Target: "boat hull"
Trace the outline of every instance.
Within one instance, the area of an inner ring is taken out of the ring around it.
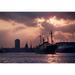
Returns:
[[[47,48],[42,49],[38,48],[36,51],[36,53],[43,54],[55,54],[56,52],[56,50],[57,46],[53,45],[49,46],[45,47]]]

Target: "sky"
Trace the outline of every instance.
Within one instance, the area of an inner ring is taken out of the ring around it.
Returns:
[[[40,39],[39,37],[41,34],[43,38],[44,37],[46,41],[47,37],[49,37],[49,43],[50,41],[50,33],[52,30],[53,34],[53,38],[54,42],[64,42],[64,41],[68,42],[66,41],[71,42],[75,42],[75,12],[0,12],[0,47],[14,47],[15,39],[20,39],[21,43],[21,47],[24,47],[26,43],[31,44],[34,46],[38,45],[40,43]]]

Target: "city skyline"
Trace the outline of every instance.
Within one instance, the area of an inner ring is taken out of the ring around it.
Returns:
[[[20,39],[21,41],[21,47],[24,47],[26,42],[30,43],[28,44],[32,43],[33,47],[35,44],[35,46],[39,44],[39,37],[40,35],[44,35],[44,37],[45,37],[49,36],[50,38],[50,34],[49,34],[52,29],[53,33],[53,38],[55,42],[66,41],[72,41],[72,42],[74,41],[75,43],[75,37],[74,39],[75,35],[75,13],[73,12],[0,12],[0,48],[1,46],[6,47],[14,47],[14,40],[16,39]]]

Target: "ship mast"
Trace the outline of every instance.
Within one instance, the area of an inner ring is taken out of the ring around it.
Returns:
[[[50,32],[51,38],[51,44],[53,44],[54,43],[53,38],[53,32],[52,31]]]
[[[42,41],[42,36],[40,34],[39,38],[40,36],[40,45]]]

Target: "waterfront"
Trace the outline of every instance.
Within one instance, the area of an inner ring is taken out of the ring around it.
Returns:
[[[0,63],[75,63],[75,53],[63,53],[49,54],[42,54],[28,53],[0,53]]]

